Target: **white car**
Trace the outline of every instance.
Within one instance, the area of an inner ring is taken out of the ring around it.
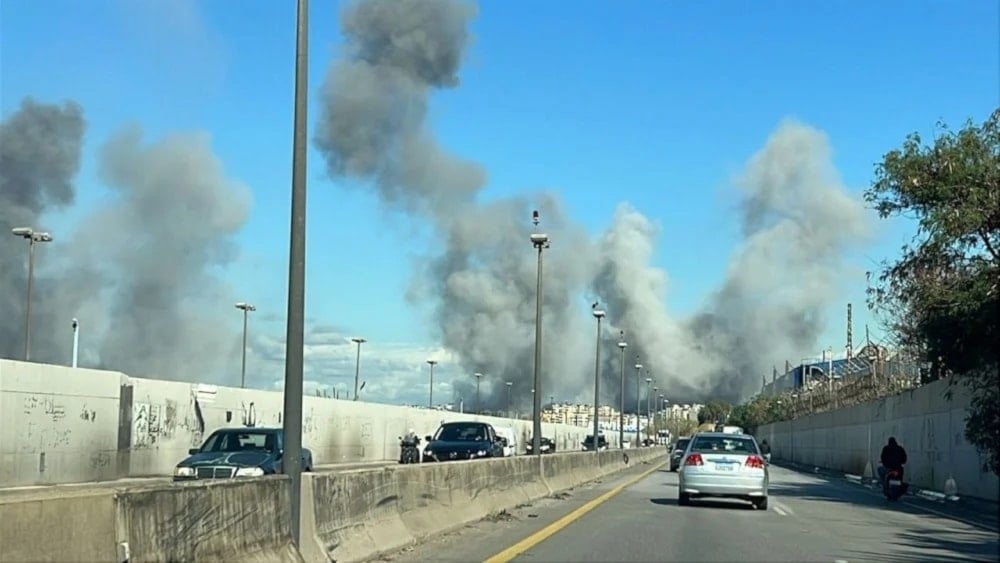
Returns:
[[[757,509],[766,511],[768,504],[769,473],[767,464],[755,440],[751,435],[716,432],[697,433],[688,444],[679,468],[678,491],[678,505],[689,505],[692,499],[710,497],[743,499],[752,502]]]

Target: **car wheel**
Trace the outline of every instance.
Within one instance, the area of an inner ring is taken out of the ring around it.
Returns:
[[[768,504],[768,497],[764,497],[762,498],[753,500],[754,505],[757,510],[767,510]]]
[[[678,504],[681,506],[689,506],[691,503],[690,495],[686,493],[680,493],[678,499]]]

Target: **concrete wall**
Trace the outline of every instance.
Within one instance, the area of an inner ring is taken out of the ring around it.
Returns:
[[[114,497],[107,491],[93,491],[83,494],[55,494],[30,498],[6,498],[0,495],[0,562],[20,563],[42,561],[88,563],[98,561],[106,562],[119,561],[116,555],[116,534]]]
[[[283,393],[129,377],[120,373],[0,360],[0,487],[110,480],[118,478],[170,475],[177,462],[216,428],[249,424],[260,426],[282,425]],[[450,412],[306,396],[303,409],[303,444],[312,450],[316,464],[394,459],[398,456],[397,437],[413,427],[421,436],[432,433],[442,420],[480,419],[498,426],[512,426],[518,434],[520,453],[531,432],[530,421],[511,420]],[[578,451],[588,428],[543,423],[543,435],[556,439],[558,451]],[[608,432],[608,439],[616,445],[617,432]]]
[[[758,437],[770,440],[776,459],[836,469],[855,474],[872,475],[878,465],[881,449],[891,435],[907,450],[906,480],[918,487],[997,501],[1000,489],[1000,478],[985,468],[984,458],[963,437],[970,396],[963,386],[950,387],[943,379],[891,397],[868,403],[765,426],[758,430]],[[952,401],[945,397],[946,391],[953,391]]]
[[[303,509],[301,553],[306,562],[362,561],[481,519],[489,515],[625,469],[622,452],[612,450],[597,454],[585,452],[390,467],[386,469],[304,475],[303,484]],[[651,460],[664,460],[667,452],[661,447],[627,450],[630,467]]]

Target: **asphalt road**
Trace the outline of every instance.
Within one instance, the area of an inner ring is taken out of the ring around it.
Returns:
[[[846,481],[772,466],[769,510],[761,511],[739,502],[704,500],[686,508],[677,505],[677,475],[664,469],[657,470],[517,556],[516,562],[703,561],[889,562],[932,561],[998,561],[998,545],[995,515],[967,514],[913,496],[891,504],[876,491]],[[548,499],[486,522],[482,522],[384,559],[400,561],[484,561],[531,536],[630,477],[625,476],[579,489],[563,500]],[[632,477],[641,471],[641,467],[629,472]]]

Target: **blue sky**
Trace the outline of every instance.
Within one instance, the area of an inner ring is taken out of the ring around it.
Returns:
[[[444,146],[485,164],[490,176],[487,198],[546,188],[560,192],[574,217],[596,235],[610,222],[615,205],[625,199],[664,227],[655,262],[671,276],[668,305],[675,315],[693,311],[722,277],[740,231],[729,181],[785,116],[794,116],[828,133],[842,179],[860,193],[871,181],[874,163],[913,130],[931,134],[938,119],[957,127],[969,117],[981,122],[999,103],[998,3],[977,0],[849,2],[735,1],[700,2],[483,2],[473,26],[474,41],[461,74],[461,87],[434,96],[431,121]],[[149,140],[177,130],[207,130],[228,174],[252,188],[254,202],[250,220],[239,236],[244,255],[227,276],[240,294],[267,313],[285,314],[295,3],[266,0],[217,1],[23,0],[3,2],[0,107],[5,117],[28,95],[48,102],[74,98],[84,106],[89,126],[77,207],[52,220],[54,232],[65,228],[108,195],[96,176],[96,154],[104,140],[128,122],[140,122]],[[431,241],[391,226],[368,191],[336,185],[326,178],[319,154],[309,148],[308,315],[377,341],[434,346],[432,326],[404,300],[413,260]],[[337,1],[311,0],[310,122],[318,115],[317,90],[338,47]],[[851,260],[862,269],[897,250],[907,229],[882,225],[877,243]],[[864,328],[864,275],[842,300],[855,302],[856,331]],[[838,345],[843,341],[842,305],[838,305],[824,340]]]

